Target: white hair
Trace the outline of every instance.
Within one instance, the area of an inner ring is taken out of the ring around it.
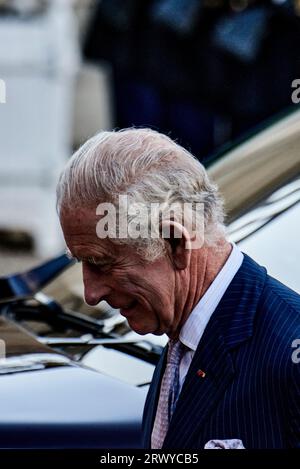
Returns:
[[[137,204],[158,203],[162,206],[175,208],[174,218],[181,220],[182,205],[187,203],[190,205],[203,204],[204,216],[204,239],[206,245],[214,245],[220,238],[224,237],[224,222],[223,201],[218,192],[216,185],[210,181],[203,165],[185,149],[165,135],[147,128],[131,128],[118,131],[103,131],[91,138],[78,149],[68,162],[60,177],[57,188],[57,207],[59,214],[62,207],[71,209],[77,206],[83,207],[96,208],[100,202],[109,202],[116,205],[120,194],[126,194],[131,202]],[[160,236],[159,238],[117,239],[110,241],[134,244],[147,260],[155,260],[165,252],[165,240]],[[195,216],[195,212],[190,215]]]

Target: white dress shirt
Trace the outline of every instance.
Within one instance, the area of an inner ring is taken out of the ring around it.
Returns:
[[[188,349],[184,354],[180,363],[179,373],[180,391],[181,389],[190,366],[195,352],[206,327],[212,315],[232,280],[242,264],[244,255],[242,253],[234,243],[232,243],[232,250],[226,262],[206,292],[192,311],[182,328],[179,335],[180,340]]]

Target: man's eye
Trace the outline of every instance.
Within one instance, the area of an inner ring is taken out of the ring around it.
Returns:
[[[109,264],[104,264],[100,262],[94,261],[92,262],[88,262],[89,265],[94,268],[100,271],[105,272],[106,272],[110,269],[111,265]]]
[[[91,265],[95,266],[99,266],[101,265],[101,261],[97,260],[96,258],[90,257],[86,259],[86,262]]]
[[[112,265],[106,264],[101,264],[97,266],[100,270],[104,272],[108,272],[110,270],[111,266]]]

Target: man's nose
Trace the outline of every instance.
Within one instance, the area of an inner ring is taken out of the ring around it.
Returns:
[[[83,263],[82,272],[83,272],[84,294],[85,300],[88,305],[93,306],[97,305],[105,296],[109,295],[111,290],[105,281],[105,276],[96,271],[93,266],[88,266]]]

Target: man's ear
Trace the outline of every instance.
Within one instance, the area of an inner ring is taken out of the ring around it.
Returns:
[[[174,265],[178,270],[182,270],[188,267],[190,262],[191,252],[191,239],[189,233],[185,227],[179,223],[175,221],[171,220],[163,220],[161,226],[161,230],[162,236],[170,246],[170,255],[172,259]]]

